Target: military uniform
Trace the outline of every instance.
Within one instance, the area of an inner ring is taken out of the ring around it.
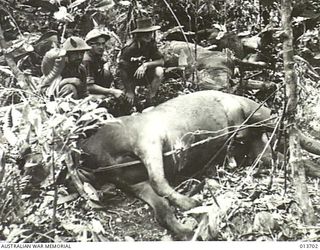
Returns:
[[[72,94],[72,98],[77,99],[81,99],[88,96],[86,73],[84,66],[80,64],[82,59],[81,57],[85,51],[91,50],[91,47],[86,44],[84,40],[78,37],[71,36],[64,43],[61,49],[54,48],[47,52],[42,62],[42,68],[43,78],[42,83],[45,93],[50,96],[53,95],[61,96],[63,97]],[[68,58],[73,54],[68,54],[69,52],[76,53],[78,52],[78,58],[74,58],[74,53],[72,59]],[[57,64],[59,66],[56,68]]]
[[[87,76],[87,83],[88,85],[92,84],[96,84],[102,87],[106,88],[110,88],[113,81],[113,77],[110,71],[104,68],[106,61],[101,57],[93,55],[91,51],[87,51],[84,55],[84,57],[82,63],[86,70]]]
[[[62,97],[67,95],[72,94],[72,98],[76,99],[80,99],[84,98],[88,96],[87,84],[86,79],[86,71],[84,66],[82,65],[75,67],[73,65],[66,63],[64,69],[61,74],[62,80],[62,84],[59,85],[59,96],[63,96]],[[76,78],[80,81],[74,82],[75,81],[69,82],[68,82],[68,78]]]
[[[149,43],[139,47],[138,43],[132,40],[127,43],[124,47],[121,52],[119,64],[119,71],[123,70],[126,71],[128,79],[122,79],[123,81],[127,81],[134,84],[138,86],[145,86],[150,84],[154,76],[154,68],[147,69],[145,76],[141,79],[134,78],[134,74],[138,68],[142,63],[156,60],[164,58],[163,56],[157,47],[155,40]]]

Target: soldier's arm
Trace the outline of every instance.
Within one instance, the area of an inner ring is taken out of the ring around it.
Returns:
[[[164,59],[162,58],[159,59],[147,62],[144,62],[143,65],[147,68],[153,68],[159,66],[164,66]]]
[[[112,95],[118,98],[119,97],[124,93],[122,91],[118,89],[108,88],[102,87],[96,84],[88,84],[87,88],[90,94],[105,95]]]

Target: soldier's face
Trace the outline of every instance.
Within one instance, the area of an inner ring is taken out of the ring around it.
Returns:
[[[83,59],[84,53],[86,51],[72,51],[67,53],[67,58],[68,62],[75,65],[75,66],[79,66],[81,63]]]
[[[93,48],[91,49],[94,54],[102,55],[104,51],[106,42],[105,38],[101,37],[98,38],[94,40],[94,41],[90,43],[90,46]]]
[[[142,33],[137,33],[137,38],[141,41],[145,43],[146,43],[150,42],[153,38],[153,32],[144,32]]]

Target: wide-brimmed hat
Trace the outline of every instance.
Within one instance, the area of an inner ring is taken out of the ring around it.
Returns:
[[[136,26],[137,26],[135,30],[131,31],[131,33],[138,33],[151,32],[157,30],[159,30],[161,27],[157,25],[153,25],[152,20],[151,18],[140,18],[136,20]]]
[[[65,41],[63,45],[63,50],[64,48],[67,52],[70,51],[83,51],[90,50],[91,48],[82,38],[73,36],[71,37],[70,37]]]
[[[104,37],[106,40],[106,41],[110,39],[110,35],[106,32],[96,28],[94,28],[94,29],[88,32],[85,38],[85,41],[88,42],[96,38],[100,37]]]

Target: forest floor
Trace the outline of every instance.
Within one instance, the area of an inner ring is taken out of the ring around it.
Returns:
[[[158,222],[155,219],[152,209],[147,205],[143,202],[138,199],[133,197],[127,196],[123,194],[123,195],[118,196],[116,200],[112,201],[107,206],[105,215],[113,215],[110,217],[105,219],[109,221],[108,225],[109,231],[109,237],[107,236],[108,240],[113,241],[149,241],[170,240],[171,238],[166,229],[160,226]]]

